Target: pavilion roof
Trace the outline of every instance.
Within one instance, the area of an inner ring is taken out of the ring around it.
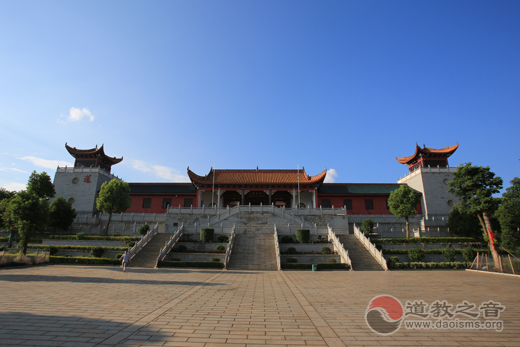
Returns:
[[[203,176],[197,175],[188,168],[188,175],[193,183],[201,185],[221,184],[231,184],[235,185],[240,184],[255,185],[278,184],[297,184],[306,185],[321,184],[325,178],[327,172],[326,169],[319,174],[314,176],[309,176],[305,171],[305,169],[299,170],[264,169],[240,170],[227,169],[221,170],[215,170],[211,169],[207,175]]]
[[[104,151],[104,145],[98,148],[97,146],[91,149],[76,149],[75,147],[71,147],[65,144],[67,150],[75,159],[82,158],[99,158],[111,165],[116,164],[122,161],[123,157],[119,158],[107,156]]]
[[[420,157],[444,157],[446,158],[452,155],[456,151],[459,146],[458,142],[455,146],[448,146],[442,149],[437,149],[429,148],[425,146],[422,148],[416,144],[416,149],[413,155],[401,158],[396,158],[397,162],[404,164],[408,164],[411,162],[415,161]]]

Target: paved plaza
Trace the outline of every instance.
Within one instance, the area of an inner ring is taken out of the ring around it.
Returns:
[[[176,269],[149,269],[131,268],[124,274],[119,267],[47,265],[43,266],[0,269],[0,345],[25,346],[219,346],[475,346],[520,346],[520,278],[462,271],[398,271],[386,272],[232,271]],[[506,307],[499,318],[504,321],[503,331],[485,330],[408,330],[403,326],[391,336],[380,336],[370,330],[365,321],[365,312],[371,299],[382,294],[392,295],[404,305],[406,301],[422,300],[429,304],[437,300],[444,301],[455,306],[465,300],[476,305],[492,300]]]

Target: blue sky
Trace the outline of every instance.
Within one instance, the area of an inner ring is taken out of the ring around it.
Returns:
[[[339,182],[394,182],[408,170],[394,159],[413,154],[416,143],[437,149],[460,143],[460,147],[450,159],[450,166],[468,162],[488,167],[504,179],[505,185],[519,173],[520,65],[520,1],[87,1],[0,1],[0,186],[13,190],[23,189],[31,171],[47,171],[53,179],[57,165],[72,165],[73,159],[64,148],[65,143],[84,150],[104,143],[107,155],[125,158],[112,172],[129,182],[187,182],[186,167],[203,176],[215,164],[217,168],[242,169],[289,169],[304,166],[310,176],[331,168],[328,180]]]

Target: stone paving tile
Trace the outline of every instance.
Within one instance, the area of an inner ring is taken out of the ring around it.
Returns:
[[[4,304],[0,306],[0,345],[23,346],[175,346],[411,346],[518,346],[520,339],[520,304],[518,292],[520,278],[458,271],[335,272],[314,272],[292,271],[282,272],[151,269],[132,268],[124,274],[119,267],[73,266],[39,266],[0,269],[0,291]],[[431,303],[435,300],[443,300],[456,305],[464,300],[479,305],[485,301],[497,301],[507,307],[500,317],[504,322],[503,332],[480,330],[409,330],[402,326],[394,335],[382,336],[372,333],[365,321],[365,312],[372,297],[384,294],[392,295],[402,302],[420,300]]]

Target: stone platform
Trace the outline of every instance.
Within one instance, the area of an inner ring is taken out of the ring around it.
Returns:
[[[520,339],[520,278],[462,271],[318,272],[282,271],[237,271],[129,268],[124,274],[119,267],[46,265],[44,266],[0,269],[0,291],[2,298],[0,309],[0,345],[19,346],[199,346],[412,346],[517,346]],[[465,300],[478,305],[489,300],[497,301],[506,307],[499,318],[505,322],[503,331],[445,331],[406,330],[403,325],[394,335],[380,336],[371,331],[365,322],[365,311],[371,299],[382,294],[392,295],[404,303],[408,300],[423,300],[430,304],[437,299],[455,305]]]

